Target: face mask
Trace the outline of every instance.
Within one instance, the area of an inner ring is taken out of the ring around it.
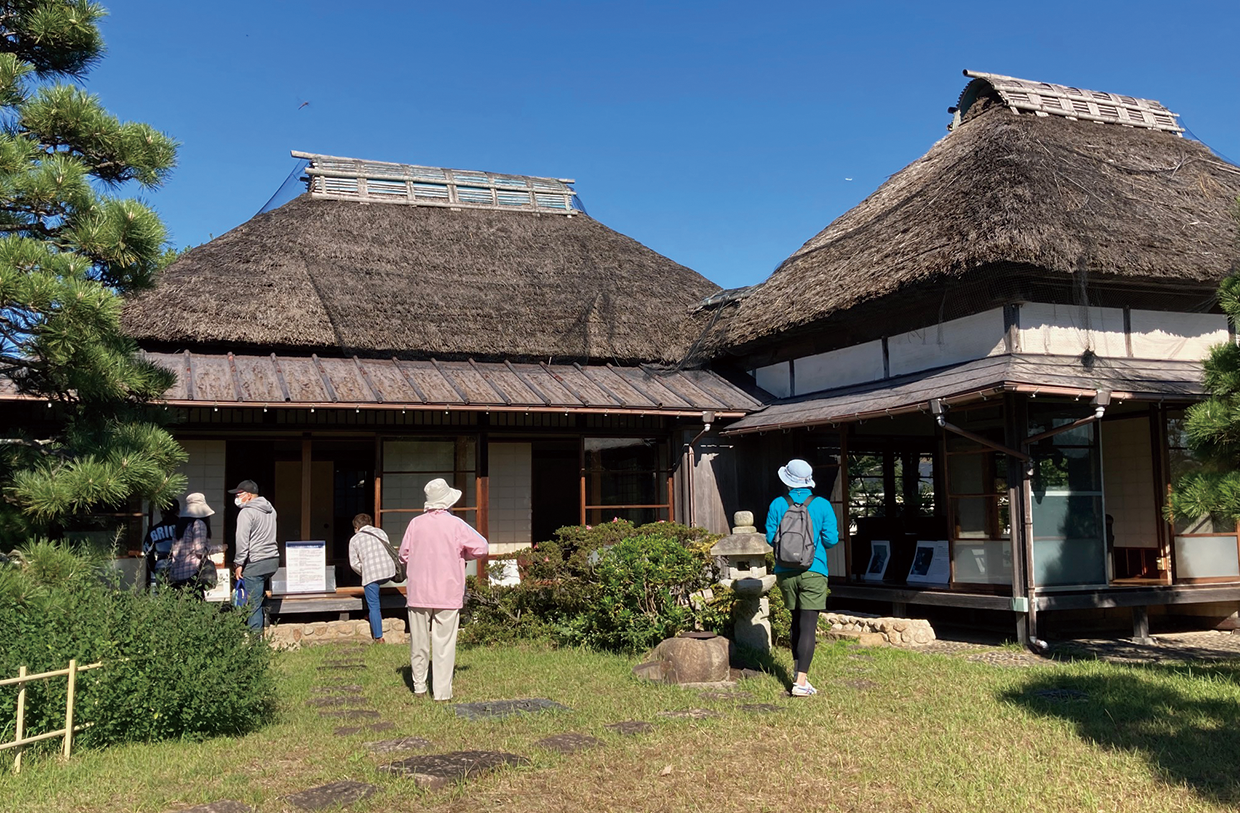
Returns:
[[[234,498],[234,502],[237,507],[242,507],[245,503],[243,499],[239,495]]]

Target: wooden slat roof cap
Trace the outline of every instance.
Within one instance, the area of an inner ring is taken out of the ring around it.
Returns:
[[[957,106],[948,112],[959,112],[962,117],[976,99],[983,86],[988,86],[996,92],[1008,107],[1015,111],[1095,121],[1139,128],[1162,130],[1182,135],[1184,128],[1178,124],[1178,116],[1158,101],[1037,81],[1025,80],[1003,75],[965,70],[964,75],[972,79],[961,94]]]

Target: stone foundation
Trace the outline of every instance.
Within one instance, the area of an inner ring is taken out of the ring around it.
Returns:
[[[880,646],[887,645],[908,648],[924,646],[934,641],[936,636],[929,622],[923,619],[915,619],[836,613],[823,613],[819,620],[819,628],[827,637],[852,639],[865,646]]]
[[[268,628],[267,637],[274,647],[285,649],[296,649],[302,646],[348,642],[367,643],[372,641],[369,620],[359,620],[301,623],[279,623]],[[407,644],[409,640],[406,620],[397,618],[383,618],[384,643],[393,644]]]

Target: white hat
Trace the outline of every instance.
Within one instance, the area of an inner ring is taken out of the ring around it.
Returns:
[[[789,461],[787,465],[778,470],[779,479],[790,488],[813,488],[815,484],[812,478],[813,474],[812,466],[807,462],[801,459],[794,459]]]
[[[449,486],[443,478],[436,478],[427,483],[424,489],[426,501],[424,506],[425,510],[442,509],[449,509],[461,498],[462,492]]]
[[[204,518],[214,515],[215,511],[209,507],[203,494],[198,492],[189,494],[186,498],[184,508],[181,512],[181,516],[195,518]]]

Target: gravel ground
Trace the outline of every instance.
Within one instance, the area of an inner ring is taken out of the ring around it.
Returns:
[[[949,635],[915,651],[930,655],[956,657],[1003,667],[1053,667],[1067,660],[1099,659],[1117,663],[1192,662],[1215,662],[1240,660],[1240,634],[1215,631],[1192,632],[1153,635],[1150,643],[1140,643],[1127,639],[1081,639],[1052,641],[1046,654],[1036,654],[1026,649],[995,641],[954,639]]]

